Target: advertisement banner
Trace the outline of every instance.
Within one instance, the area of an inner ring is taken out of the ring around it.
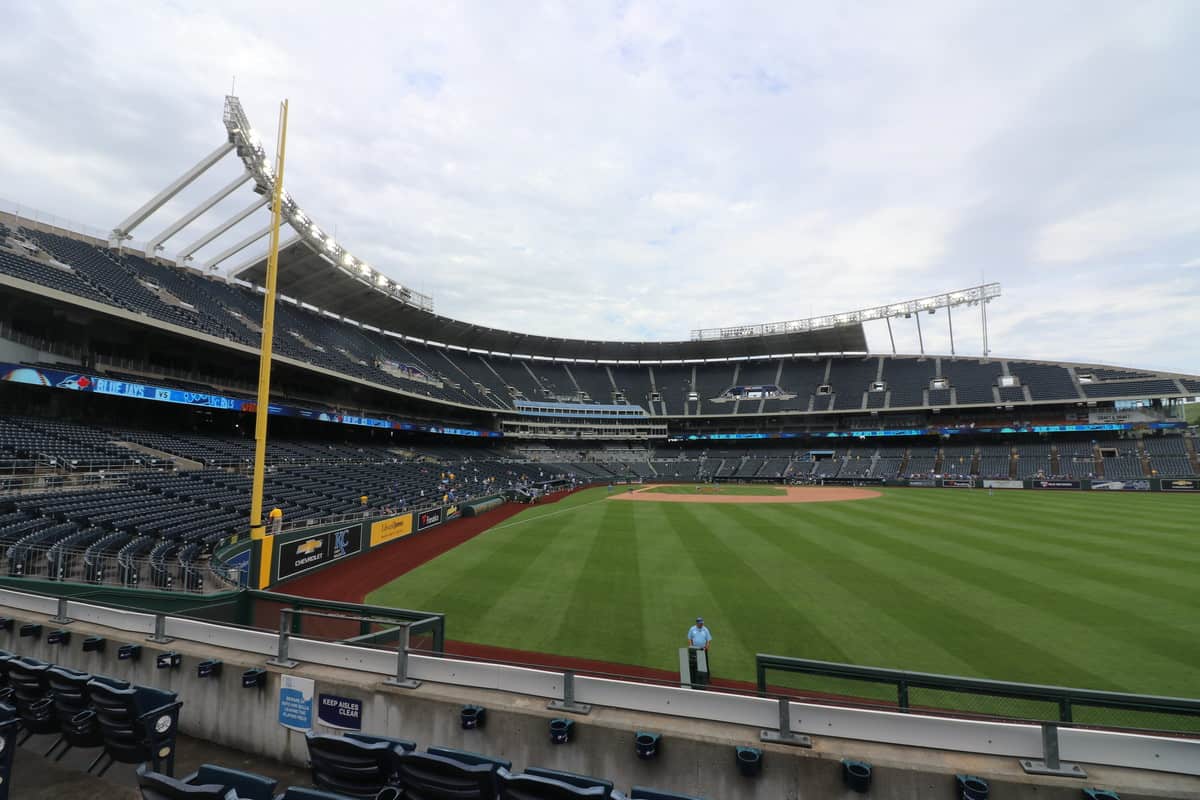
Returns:
[[[359,553],[362,548],[362,526],[357,524],[349,527],[283,543],[278,546],[278,578],[282,580],[332,562]]]
[[[1073,480],[1034,480],[1030,483],[1033,489],[1081,489],[1081,482]]]
[[[1093,480],[1090,485],[1091,490],[1124,491],[1150,491],[1151,487],[1149,480]]]
[[[943,488],[973,488],[974,484],[973,479],[944,479],[940,482]]]
[[[1024,488],[1024,482],[1017,480],[993,479],[983,479],[983,485],[985,488],[996,489],[1020,489]]]
[[[908,485],[911,487],[932,488],[936,487],[936,481],[929,479],[913,479],[908,481]]]
[[[435,508],[420,513],[418,517],[417,526],[418,531],[436,526],[442,522],[442,513],[440,508]]]
[[[407,536],[413,532],[413,515],[409,513],[393,518],[372,523],[369,536],[369,546],[373,548],[385,543]]]
[[[460,506],[456,505],[449,505],[444,508],[444,513],[443,518],[446,523],[461,516],[462,516],[462,510]]]
[[[1200,491],[1200,479],[1160,479],[1160,487],[1162,491],[1186,491],[1191,492]]]
[[[321,693],[319,697],[318,708],[318,717],[321,723],[331,727],[347,730],[362,731],[362,701],[359,700]]]
[[[311,730],[313,722],[313,710],[314,680],[285,674],[281,676],[278,710],[278,722],[285,727],[295,730],[304,731]]]

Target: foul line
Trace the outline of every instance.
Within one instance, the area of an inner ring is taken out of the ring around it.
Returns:
[[[606,500],[607,495],[579,505],[542,514],[537,515],[524,520],[519,520],[506,522],[488,529],[484,533],[531,522],[537,521],[560,514],[573,512],[599,502]]]

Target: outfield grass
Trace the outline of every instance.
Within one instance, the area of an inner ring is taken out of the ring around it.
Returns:
[[[1200,425],[1200,403],[1193,403],[1185,405],[1184,412],[1185,420],[1191,425]]]
[[[1200,495],[1012,491],[889,489],[878,499],[844,503],[726,505],[609,502],[604,488],[575,494],[553,505],[528,510],[370,594],[368,602],[446,612],[449,639],[672,669],[694,616],[703,615],[714,632],[713,669],[721,677],[753,680],[755,652],[990,678],[1191,697],[1200,697]]]
[[[786,490],[778,486],[766,485],[722,485],[719,490],[712,486],[690,485],[667,485],[654,487],[644,490],[645,494],[708,495],[735,496],[783,496],[787,494]]]

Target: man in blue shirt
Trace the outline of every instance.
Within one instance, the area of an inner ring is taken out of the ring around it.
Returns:
[[[689,629],[687,636],[689,645],[707,650],[712,639],[711,631],[705,625],[702,617],[696,617],[696,624]]]
[[[687,636],[689,647],[704,649],[707,660],[710,643],[713,639],[710,629],[706,627],[702,617],[696,617],[696,624],[689,629]],[[689,661],[693,675],[696,675],[697,663],[695,651],[689,651]],[[711,662],[708,662],[708,669],[707,674],[711,674]],[[708,681],[702,679],[701,686]]]

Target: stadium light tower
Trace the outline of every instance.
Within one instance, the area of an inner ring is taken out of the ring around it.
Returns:
[[[946,309],[951,343],[951,355],[955,354],[954,336],[951,312],[952,307],[978,304],[982,307],[983,353],[986,358],[988,349],[986,305],[1001,294],[1000,283],[988,283],[976,286],[907,301],[853,311],[782,322],[692,330],[690,339],[698,341],[754,337],[824,330],[881,319],[886,321],[893,354],[896,350],[890,320],[894,318],[914,318],[917,328],[920,352],[924,354],[923,334],[919,318],[922,313],[935,314],[938,309]]]

